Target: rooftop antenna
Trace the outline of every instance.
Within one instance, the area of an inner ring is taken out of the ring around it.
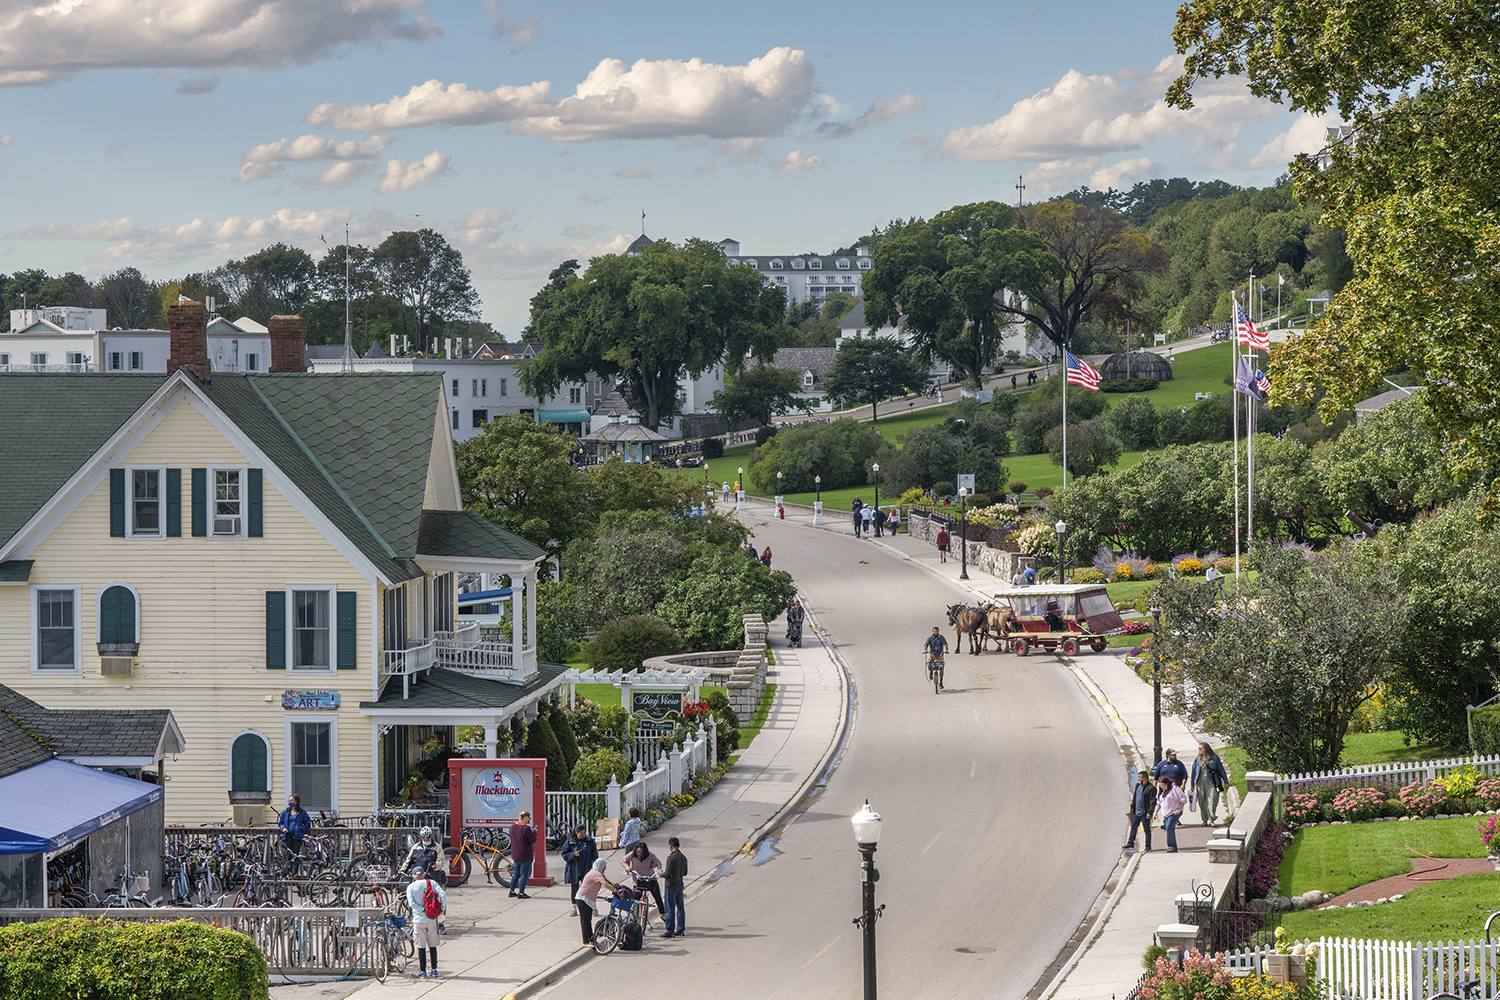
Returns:
[[[645,225],[646,213],[643,207],[641,217],[641,233],[643,237],[645,234]]]
[[[1018,193],[1017,198],[1017,208],[1019,209],[1023,207],[1024,192],[1025,188],[1023,175],[1018,175],[1017,183],[1015,186]]]

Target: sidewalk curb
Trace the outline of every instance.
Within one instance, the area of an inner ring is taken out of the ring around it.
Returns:
[[[512,992],[503,995],[502,1000],[523,1000],[556,983],[589,962],[596,954],[592,947],[581,945],[575,952],[542,972],[526,980]]]
[[[1102,933],[1119,903],[1124,897],[1139,868],[1140,853],[1122,857],[1106,882],[1089,913],[1080,924],[1073,938],[1058,957],[1059,969],[1039,990],[1035,985],[1027,994],[1028,1000],[1043,1000],[1054,995],[1063,985]],[[1085,938],[1075,945],[1072,941],[1081,936]]]

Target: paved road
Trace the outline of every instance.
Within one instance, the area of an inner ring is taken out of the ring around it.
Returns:
[[[858,860],[848,819],[867,796],[886,823],[876,862],[882,874],[877,899],[888,906],[880,925],[880,989],[885,996],[1020,998],[1031,988],[1087,913],[1119,856],[1118,810],[1119,754],[1097,711],[1068,673],[1051,657],[950,656],[945,693],[935,696],[920,666],[919,642],[955,598],[951,585],[865,541],[782,523],[755,522],[756,542],[773,546],[776,567],[791,571],[853,671],[858,711],[847,751],[825,790],[753,860],[744,858],[688,906],[688,937],[665,942],[654,934],[643,951],[599,958],[546,993],[550,999],[593,998],[624,990],[691,995],[688,983],[712,984],[713,995],[727,999],[854,997],[860,992],[861,938],[851,921],[859,912]]]

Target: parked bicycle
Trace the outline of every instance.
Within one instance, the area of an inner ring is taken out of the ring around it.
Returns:
[[[506,849],[479,842],[467,830],[459,848],[446,847],[447,865],[447,886],[452,887],[462,886],[468,881],[476,861],[485,873],[487,882],[506,885],[513,867],[511,860]]]
[[[601,955],[607,955],[623,944],[628,928],[637,927],[643,941],[649,925],[649,902],[645,889],[638,885],[634,887],[617,886],[614,894],[610,899],[610,912],[595,923],[593,938],[595,951]]]

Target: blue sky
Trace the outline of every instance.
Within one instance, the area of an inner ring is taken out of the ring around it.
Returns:
[[[158,280],[183,275],[283,240],[321,255],[320,235],[373,245],[394,229],[432,226],[463,250],[491,323],[513,338],[525,324],[528,300],[558,261],[618,251],[645,227],[652,238],[738,238],[745,253],[827,252],[896,217],[924,216],[970,200],[1016,201],[1016,176],[1024,175],[1028,202],[1085,184],[1122,187],[1160,175],[1268,184],[1297,150],[1317,148],[1324,123],[1252,98],[1238,79],[1200,85],[1192,114],[1164,108],[1160,99],[1177,66],[1170,41],[1175,4],[1055,3],[514,3],[509,0],[279,0],[0,0],[0,175],[11,195],[0,231],[0,271],[35,266],[96,276],[130,265]]]

